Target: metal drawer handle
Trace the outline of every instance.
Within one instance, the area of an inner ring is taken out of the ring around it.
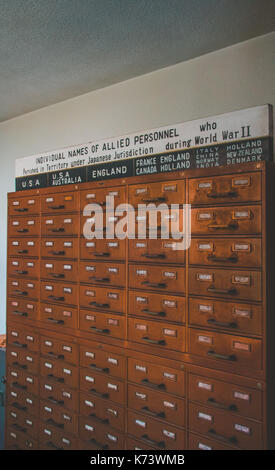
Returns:
[[[12,385],[15,389],[16,388],[23,390],[27,390],[27,386],[23,385],[21,385],[21,384],[17,382],[13,382]]]
[[[21,233],[28,233],[29,231],[29,229],[25,228],[21,229],[16,230],[16,232]]]
[[[60,256],[64,255],[67,253],[63,250],[59,250],[61,251],[50,251],[49,253],[53,255]]]
[[[98,333],[106,334],[110,334],[110,330],[108,329],[100,329],[96,327],[92,326],[94,327],[91,327],[89,328]]]
[[[92,276],[91,276],[88,278],[96,282],[110,282],[110,278],[106,277],[101,277],[103,278]]]
[[[109,257],[111,254],[108,252],[90,252],[88,253],[92,254],[97,257]]]
[[[106,373],[108,374],[110,372],[109,368],[101,368],[97,366],[95,365],[97,364],[90,364],[89,367],[94,370],[100,372]]]
[[[207,403],[208,403],[217,408],[226,410],[231,411],[236,411],[238,410],[235,404],[226,405],[226,404],[221,403],[217,402],[214,398],[208,398]]]
[[[64,279],[65,278],[65,274],[61,273],[49,273],[49,275],[55,278],[62,279]]]
[[[17,367],[21,369],[27,370],[28,368],[26,364],[22,364],[16,361],[12,362],[12,365]]]
[[[110,447],[106,444],[102,444],[95,439],[91,439],[87,442],[89,442],[99,449],[99,450],[103,449],[101,450],[108,450],[109,448]]]
[[[236,322],[223,322],[217,321],[217,320],[213,318],[209,318],[206,322],[212,325],[221,327],[230,328],[237,328],[238,326]]]
[[[230,229],[234,230],[238,228],[239,226],[240,225],[236,222],[229,222],[229,223],[224,225],[220,224],[210,224],[206,227],[209,229],[219,230],[220,229]]]
[[[89,305],[99,308],[110,308],[110,304],[106,303],[101,303],[103,304],[94,301],[92,302],[90,302]]]
[[[24,317],[28,317],[28,313],[26,312],[21,312],[16,310],[12,312],[14,315],[22,316]]]
[[[49,209],[57,210],[62,209],[66,208],[65,207],[65,205],[58,205],[54,206],[48,206]]]
[[[163,340],[155,340],[151,339],[148,337],[142,337],[142,341],[143,340],[151,344],[162,345],[164,345],[162,346],[166,345],[166,342]]]
[[[20,343],[16,341],[11,343],[14,347],[15,346],[21,348],[27,348],[27,344]]]
[[[94,421],[104,424],[109,424],[109,419],[105,418],[105,419],[97,417],[96,414],[91,413],[90,415],[89,413],[89,417],[91,417]]]
[[[218,359],[230,361],[236,361],[237,359],[235,355],[234,354],[230,355],[225,355],[217,353],[213,350],[209,350],[207,353],[207,355],[215,358]]]
[[[146,406],[144,406],[143,408],[142,406],[142,411],[150,416],[158,418],[165,418],[165,413],[163,412],[155,412],[151,410]]]
[[[17,253],[20,254],[28,254],[29,252],[29,250],[28,250],[22,249],[24,250],[17,250]]]
[[[145,285],[147,285],[149,287],[156,287],[165,288],[167,287],[165,283],[153,283],[149,281],[144,281],[140,284]]]
[[[60,297],[52,295],[50,295],[47,297],[53,300],[59,301],[63,301],[66,299],[62,296]]]
[[[153,202],[165,202],[167,200],[166,197],[154,197],[150,198],[142,198],[142,202],[148,203]]]
[[[15,270],[12,272],[23,275],[27,275],[28,273],[28,271],[22,270]]]
[[[14,289],[13,294],[16,295],[28,296],[28,292],[27,291],[23,291],[15,290]]]
[[[55,422],[52,418],[50,418],[46,421],[49,425],[50,424],[58,428],[60,428],[64,429],[64,424]]]
[[[61,227],[57,228],[50,229],[48,230],[54,233],[63,232],[65,231],[65,228],[64,227]]]
[[[238,192],[233,190],[230,191],[222,193],[224,192],[220,192],[220,193],[215,192],[211,192],[207,193],[207,197],[210,198],[219,198],[236,197],[238,196]]]
[[[150,445],[154,447],[163,448],[161,449],[165,448],[165,443],[164,441],[160,441],[158,442],[153,440],[146,434],[145,434],[141,436],[142,439]]]
[[[14,208],[14,211],[19,212],[28,212],[28,208]]]
[[[62,324],[62,325],[64,324],[64,320],[57,320],[51,317],[48,317],[47,320],[52,323],[57,324]]]
[[[217,288],[213,285],[207,288],[207,290],[208,292],[217,293],[223,294],[236,295],[238,292],[236,288],[222,289],[224,288]]]
[[[234,255],[227,257],[217,257],[214,255],[208,255],[207,258],[209,261],[224,262],[229,262],[236,263],[238,260],[238,256]]]
[[[151,382],[147,379],[145,378],[144,380],[143,378],[141,382],[146,385],[152,388],[157,389],[165,390],[166,389],[166,385],[162,383],[160,384],[155,384]]]
[[[58,400],[51,396],[46,398],[48,399],[48,400],[54,404],[60,405],[64,405],[64,401],[62,400]]]
[[[142,309],[142,313],[145,313],[149,315],[164,317],[166,316],[166,313],[162,311],[158,312],[151,311],[148,309]]]
[[[109,393],[101,393],[97,391],[98,390],[91,388],[93,389],[88,390],[96,396],[103,398],[104,398],[108,399],[109,397]]]
[[[48,441],[46,444],[46,446],[57,450],[64,450],[63,447],[60,447],[56,445],[51,441]]]
[[[53,358],[59,360],[64,360],[64,355],[62,354],[59,355],[54,353],[55,352],[51,351],[47,353]]]
[[[18,402],[14,402],[13,401],[12,406],[18,409],[19,410],[26,411],[27,409],[27,407],[25,406],[20,405]]]
[[[15,423],[11,425],[13,426],[12,427],[23,433],[26,433],[27,431],[27,429],[23,427],[16,423]]]
[[[222,435],[215,433],[217,432],[213,429],[208,429],[210,430],[206,433],[210,436],[213,437],[218,440],[224,442],[230,443],[233,444],[237,444],[237,440],[236,437],[233,436],[228,438]]]
[[[166,257],[166,255],[161,253],[157,254],[143,253],[145,254],[141,254],[141,256],[149,259],[165,259]]]
[[[58,377],[52,374],[48,374],[47,377],[57,382],[64,383],[64,378],[62,377]]]

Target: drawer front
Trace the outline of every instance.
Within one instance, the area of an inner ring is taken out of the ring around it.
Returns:
[[[47,214],[54,214],[79,211],[79,192],[68,192],[41,196],[41,212]]]
[[[197,375],[189,374],[189,399],[192,401],[240,415],[262,420],[263,414],[263,397],[261,391],[229,383],[223,380],[224,379],[218,380]]]
[[[41,278],[46,279],[51,279],[62,280],[72,282],[77,282],[78,278],[78,264],[76,261],[46,260],[41,260]]]
[[[39,295],[39,282],[36,280],[20,279],[16,279],[8,278],[7,282],[8,290],[8,295],[10,296],[23,297],[31,299],[37,299]]]
[[[160,347],[166,349],[170,349],[185,352],[185,327],[161,322],[157,322],[140,319],[128,319],[128,337],[130,341],[136,342],[152,346]]]
[[[35,353],[21,349],[17,347],[13,347],[8,345],[7,350],[7,362],[10,366],[18,368],[31,373],[37,374],[39,369],[39,362],[37,353]]]
[[[129,259],[132,261],[142,262],[149,261],[147,262],[174,263],[185,263],[185,251],[176,249],[177,243],[175,240],[171,239],[166,240],[160,239],[149,239],[139,240],[129,239]]]
[[[116,430],[111,428],[107,425],[102,424],[95,421],[86,417],[80,416],[79,423],[79,436],[82,441],[86,441],[91,447],[88,447],[92,449],[113,450],[124,450],[124,435]],[[86,450],[86,444],[85,447]]]
[[[226,297],[232,299],[236,298],[238,299],[251,301],[259,301],[262,297],[262,287],[261,274],[260,272],[219,269],[199,268],[189,268],[189,290],[190,294],[204,296]]]
[[[124,317],[120,315],[109,313],[96,312],[94,311],[88,312],[80,309],[80,329],[85,331],[106,336],[124,339],[125,335],[125,325],[126,321]]]
[[[38,236],[40,233],[40,218],[36,217],[23,217],[17,218],[13,217],[8,219],[8,232],[9,236],[13,236],[17,237],[23,235],[30,236],[28,237],[34,236]]]
[[[112,263],[108,263],[104,262],[102,263],[81,261],[79,265],[79,278],[80,282],[85,283],[100,285],[108,285],[113,286],[124,287],[126,280],[126,275],[125,264]]]
[[[261,234],[261,206],[249,206],[221,207],[215,207],[195,209],[191,209],[191,225],[193,234],[211,235],[228,234]]]
[[[189,182],[189,202],[192,204],[206,204],[231,202],[245,202],[260,201],[262,196],[261,191],[261,173],[243,173],[238,175],[221,175],[214,177],[206,177],[190,179]]]
[[[185,427],[185,401],[183,399],[154,391],[147,388],[138,386],[133,384],[128,384],[128,407],[142,413],[147,416],[157,418],[171,423],[176,425]]]
[[[15,407],[9,406],[7,413],[7,425],[9,429],[13,429],[33,438],[36,438],[38,434],[38,422],[37,418],[28,415],[26,412],[20,411]]]
[[[24,329],[17,326],[7,327],[7,332],[8,344],[12,347],[17,346],[20,351],[21,349],[34,352],[38,352],[39,348],[39,338],[38,334],[33,331],[34,330],[28,328]]]
[[[79,286],[80,294],[80,305],[84,307],[103,310],[111,311],[121,313],[125,313],[125,291],[117,289],[110,287]]]
[[[15,389],[19,391],[23,391],[27,392],[31,394],[38,395],[39,385],[39,381],[38,377],[34,375],[24,371],[19,370],[13,367],[8,367],[7,374],[8,385]]]
[[[7,307],[7,313],[10,319],[19,320],[17,319],[36,321],[38,318],[38,303],[33,301],[26,300],[15,298],[8,298]]]
[[[92,241],[96,239],[100,240],[105,239],[113,240],[117,236],[121,239],[125,238],[125,232],[127,223],[126,216],[123,211],[124,210],[119,211],[115,214],[110,212],[95,212],[88,209],[88,210],[81,212],[80,217],[80,235],[86,239]]]
[[[41,256],[49,258],[59,258],[78,259],[78,240],[71,238],[60,239],[56,238],[42,238],[41,243]]]
[[[207,436],[215,441],[220,441],[225,444],[233,445],[242,449],[251,450],[260,450],[263,448],[262,425],[256,422],[239,416],[235,416],[229,413],[200,405],[190,403],[189,408],[189,428],[191,431],[198,432]]]
[[[125,401],[125,386],[124,382],[112,377],[104,376],[104,375],[86,368],[80,368],[80,388],[82,391],[90,393],[92,395],[124,405]]]
[[[74,215],[70,214],[71,215],[57,215],[41,216],[41,231],[42,235],[48,235],[52,237],[57,235],[66,236],[79,236],[79,216],[75,214]]]
[[[40,197],[35,196],[31,196],[29,197],[23,197],[9,198],[8,203],[8,212],[9,216],[28,215],[39,214],[40,212]]]
[[[172,369],[168,367],[134,359],[129,357],[128,362],[128,380],[147,387],[154,390],[165,392],[181,396],[185,396],[184,381],[184,372],[178,370]]]
[[[90,394],[80,392],[80,413],[87,418],[90,418],[94,421],[99,423],[104,424],[122,432],[124,431],[124,419],[125,417],[124,408],[114,403],[112,403],[107,400],[102,399]]]
[[[78,382],[79,384],[78,375],[78,370],[77,366],[74,366],[70,364],[67,364],[61,361],[56,360],[48,359],[41,357],[40,360],[40,375],[46,379],[50,380],[59,384],[63,384],[74,388],[78,388]]]
[[[56,305],[52,305],[44,303],[40,303],[40,320],[44,322],[46,325],[61,328],[66,327],[70,328],[75,329],[77,328],[78,318],[78,313],[76,308],[65,308],[61,306]]]
[[[31,237],[27,238],[22,238],[16,237],[14,238],[9,238],[8,241],[8,255],[11,256],[19,256],[38,257],[39,255],[39,250],[40,240]]]
[[[39,276],[40,263],[39,260],[31,259],[19,258],[15,258],[11,257],[13,258],[8,258],[7,263],[8,276],[23,278],[33,278],[37,279]]]
[[[41,377],[40,382],[40,399],[47,400],[50,404],[62,406],[62,407],[74,412],[78,412],[79,408],[79,393],[75,390],[68,387],[68,386],[52,382],[46,378]]]
[[[112,187],[108,188],[99,188],[93,189],[93,188],[86,190],[80,192],[81,207],[81,211],[85,210],[83,209],[89,210],[86,206],[91,204],[95,204],[99,205],[102,210],[111,210],[113,206],[115,210],[118,205],[126,202],[126,191],[125,187]],[[112,207],[112,199],[114,204]],[[105,198],[108,197],[108,199]]]
[[[38,441],[35,439],[31,437],[27,436],[23,433],[19,431],[9,428],[7,430],[7,449],[24,450],[37,450],[38,448]]]
[[[66,340],[60,340],[47,336],[41,336],[40,340],[41,348],[41,354],[50,358],[51,358],[67,362],[75,365],[79,363],[78,352],[78,345],[72,342]]]
[[[41,422],[40,424],[39,441],[39,449],[52,450],[78,450],[78,439],[69,433],[63,430],[59,430],[49,423],[45,423]]]
[[[129,300],[128,313],[131,315],[152,319],[165,320],[180,323],[185,323],[186,311],[186,302],[184,297],[166,295],[155,293],[141,292],[129,291]]]
[[[262,319],[263,317],[262,306],[258,305],[238,303],[236,302],[226,302],[217,300],[201,299],[189,298],[189,323],[194,326],[214,328],[218,330],[228,330],[237,333],[245,333],[258,335],[262,335]]]
[[[11,407],[19,411],[27,413],[27,415],[38,416],[39,410],[39,398],[27,392],[22,391],[12,387],[7,387],[6,397],[7,409]]]
[[[63,431],[74,434],[78,434],[78,415],[61,407],[60,405],[56,405],[52,403],[45,400],[40,400],[40,419],[50,424],[60,430],[65,430]]]
[[[179,181],[171,181],[151,183],[135,185],[131,185],[129,188],[129,201],[133,206],[137,207],[138,204],[148,204],[153,203],[157,205],[162,203],[171,204],[181,204],[185,203],[185,180]]]
[[[80,363],[82,367],[86,367],[92,370],[100,372],[111,376],[120,378],[124,379],[126,371],[126,358],[115,353],[102,350],[92,346],[80,345]]]
[[[254,370],[258,370],[262,369],[262,340],[247,338],[240,336],[230,335],[208,331],[191,329],[190,332],[190,353],[202,357],[215,360],[221,364],[225,364],[232,369],[237,369],[240,367],[247,367]]]
[[[220,266],[237,267],[235,266],[246,267],[261,267],[261,240],[249,238],[241,239],[235,239],[233,240],[228,238],[218,239],[208,238],[206,239],[193,239],[189,251],[189,263],[193,265]]]
[[[155,449],[153,447],[146,444],[145,443],[132,438],[128,438],[127,436],[127,441],[126,446],[127,450],[151,450]]]
[[[57,283],[49,281],[41,281],[40,286],[41,284],[41,300],[44,301],[59,303],[63,303],[73,305],[78,305],[78,286],[71,284]]]
[[[186,211],[181,208],[178,209],[173,207],[161,210],[156,210],[153,208],[147,209],[140,209],[135,212],[133,211],[129,213],[127,222],[127,229],[131,239],[138,239],[143,240],[147,238],[156,240],[155,239],[160,238],[174,244],[173,238],[178,242],[182,241],[182,238],[185,233],[187,220],[186,215]],[[163,252],[167,254],[171,251],[171,246],[163,247]]]
[[[237,450],[233,448],[235,447],[231,447],[225,444],[223,444],[208,438],[204,436],[200,436],[192,433],[189,433],[188,444],[188,450]]]
[[[143,415],[130,410],[128,410],[128,417],[127,421],[128,425],[128,433],[133,436],[151,446],[155,449],[164,449],[185,450],[185,440],[186,442],[185,430],[175,427],[167,423],[147,417]]]
[[[80,238],[80,259],[97,260],[125,260],[126,252],[126,240],[115,239],[111,240],[107,239],[95,239],[89,240],[85,238]]]
[[[181,293],[185,293],[185,268],[179,267],[151,266],[145,265],[129,265],[129,285],[131,288],[157,290],[176,292]]]

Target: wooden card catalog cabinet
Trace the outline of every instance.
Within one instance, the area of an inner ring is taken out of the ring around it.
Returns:
[[[6,449],[126,449],[189,449],[206,450],[273,449],[275,444],[275,350],[274,281],[275,252],[274,205],[275,201],[274,164],[263,162],[221,168],[212,168],[121,179],[12,193],[8,195],[7,322],[8,326],[7,365]],[[149,214],[139,215],[139,204],[181,204],[191,204],[191,241],[186,250],[171,228],[176,212],[167,213],[163,220],[167,238],[161,238],[160,213],[150,239],[148,227]],[[132,206],[132,224],[129,231],[142,227],[141,237],[123,238],[122,216],[113,213],[105,198],[114,195],[115,205],[129,202]],[[92,226],[97,216],[103,219],[102,238],[84,236],[84,227],[88,222]],[[86,208],[89,203],[98,204],[98,213],[91,216]],[[108,222],[112,222],[117,231],[107,238]]]

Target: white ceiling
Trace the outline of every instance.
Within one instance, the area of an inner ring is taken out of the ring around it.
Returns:
[[[0,0],[0,122],[54,103],[195,57],[275,30],[275,0]]]

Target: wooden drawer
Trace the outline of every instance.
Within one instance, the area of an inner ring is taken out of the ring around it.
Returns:
[[[48,235],[52,237],[57,235],[66,236],[79,236],[79,214],[71,214],[69,215],[51,215],[41,217],[41,235]]]
[[[38,352],[39,348],[39,338],[38,334],[33,331],[32,329],[28,328],[21,328],[17,326],[12,326],[7,328],[7,342],[9,346],[14,347],[16,346],[21,349],[34,352]]]
[[[117,289],[111,287],[79,286],[80,294],[80,305],[84,307],[96,309],[111,311],[121,313],[125,313],[125,291]]]
[[[41,281],[40,286],[41,284],[41,300],[50,302],[61,303],[72,305],[78,305],[78,286],[73,284],[65,283],[67,284],[48,281]]]
[[[125,233],[127,226],[128,219],[126,219],[126,213],[121,210],[116,212],[115,215],[111,212],[95,212],[88,208],[91,206],[87,206],[88,209],[80,213],[80,235],[87,240],[93,241],[96,239],[100,240],[105,239],[113,240],[118,238],[121,239],[125,238]]]
[[[181,206],[178,211],[176,208],[164,208],[161,210],[157,210],[153,207],[151,208],[139,208],[139,210],[135,212],[129,212],[127,220],[127,229],[130,239],[139,239],[143,241],[146,238],[155,240],[158,238],[163,239],[167,242],[173,243],[182,241],[183,236],[186,230],[187,215],[185,210]],[[171,254],[171,246],[167,246],[162,248],[162,253]],[[176,240],[171,240],[171,238]],[[152,244],[150,246],[151,249]]]
[[[165,449],[184,450],[186,445],[186,436],[185,430],[177,428],[169,424],[153,418],[149,418],[143,415],[130,410],[128,410],[128,417],[127,421],[128,425],[128,433],[139,439],[155,449]]]
[[[226,382],[221,373],[221,379],[218,380],[207,377],[191,374],[189,374],[189,400],[213,407],[233,413],[261,420],[263,419],[263,396],[262,391]]]
[[[129,315],[140,316],[146,318],[170,321],[180,323],[184,323],[186,314],[186,302],[184,297],[172,296],[163,294],[155,293],[141,292],[129,291],[129,298],[128,311]]]
[[[26,300],[15,298],[8,298],[7,305],[7,313],[9,318],[16,320],[18,319],[35,321],[38,320],[38,303],[34,301]]]
[[[236,298],[238,299],[252,301],[259,301],[262,297],[262,286],[261,273],[259,272],[235,270],[208,268],[194,268],[189,268],[189,290],[190,294],[203,296],[226,297],[232,299]]]
[[[19,370],[14,367],[8,367],[7,374],[7,381],[8,385],[19,391],[23,391],[27,392],[31,394],[38,395],[39,387],[39,381],[38,377],[33,374],[23,371]]]
[[[41,196],[41,212],[47,214],[54,214],[59,213],[74,212],[79,211],[79,192],[77,191],[68,192],[60,193],[45,195]]]
[[[125,400],[125,384],[121,381],[116,378],[107,376],[89,369],[84,368],[80,368],[80,390],[90,393],[95,396],[118,403],[124,406]]]
[[[139,265],[129,265],[129,285],[131,288],[156,290],[176,292],[179,293],[185,293],[185,267],[174,267]]]
[[[38,416],[39,412],[39,398],[27,392],[22,391],[12,387],[7,387],[6,397],[7,409],[11,406],[17,410],[25,412],[29,415],[34,416]]]
[[[39,369],[39,359],[37,353],[32,352],[21,349],[15,346],[15,347],[8,345],[7,350],[7,362],[10,366],[18,368],[26,371],[32,373],[37,374]]]
[[[219,330],[226,330],[237,333],[242,333],[258,335],[262,335],[262,327],[263,313],[261,305],[257,305],[215,300],[189,298],[189,323],[194,326],[213,328]]]
[[[18,279],[8,278],[7,282],[8,294],[9,296],[24,297],[25,297],[29,299],[37,299],[39,296],[39,281],[35,280],[22,279]]]
[[[46,279],[51,279],[62,280],[72,282],[78,282],[78,265],[77,261],[47,260],[41,260],[41,278]]]
[[[78,259],[78,245],[79,241],[73,238],[42,238],[41,243],[41,256],[49,258],[59,258]]]
[[[108,375],[124,379],[126,371],[126,358],[115,353],[102,350],[97,347],[94,347],[86,345],[80,345],[80,366],[88,368],[95,371],[101,372]]]
[[[177,263],[185,263],[185,251],[176,249],[177,243],[175,240],[171,239],[166,240],[160,239],[149,239],[139,240],[129,239],[129,258],[131,261],[144,262]]]
[[[128,407],[140,412],[147,416],[157,418],[185,428],[185,402],[183,398],[173,397],[167,394],[154,391],[147,388],[132,384],[128,384]]]
[[[103,209],[108,211],[112,209],[112,197],[114,204],[114,210],[118,205],[126,202],[126,187],[110,187],[106,188],[93,188],[86,190],[80,192],[81,208],[82,212],[88,204],[95,204],[99,205]],[[105,200],[107,196],[109,199]],[[88,208],[85,209],[88,210]]]
[[[33,259],[20,258],[16,258],[12,257],[13,258],[8,258],[7,262],[7,266],[8,276],[23,278],[32,278],[37,279],[39,276],[40,263],[39,260]]]
[[[192,204],[204,204],[232,202],[249,202],[260,201],[262,196],[261,191],[261,172],[257,173],[244,173],[237,175],[236,174],[230,175],[221,175],[214,177],[206,177],[190,179],[189,182],[189,202]]]
[[[39,449],[50,450],[78,450],[78,438],[63,430],[59,430],[52,425],[48,423],[40,422],[39,441]]]
[[[71,411],[66,410],[58,404],[54,404],[45,400],[40,400],[40,419],[51,425],[59,430],[63,430],[66,432],[77,435],[78,431],[78,415]]]
[[[12,450],[12,449],[17,450],[37,450],[38,448],[38,440],[28,436],[21,432],[16,430],[16,431],[11,428],[7,428],[7,443],[6,448]]]
[[[84,310],[80,310],[79,314],[80,316],[80,330],[84,330],[84,331],[111,337],[125,339],[125,330],[126,322],[125,317],[117,314],[98,312],[94,311],[88,312]]]
[[[184,352],[186,350],[185,343],[185,328],[184,326],[169,324],[162,322],[158,322],[141,319],[133,319],[128,319],[128,339],[131,341],[153,346]]]
[[[125,260],[126,252],[126,240],[121,240],[117,238],[112,240],[108,239],[98,239],[88,240],[85,238],[80,238],[80,259],[97,260]]]
[[[126,282],[126,273],[125,264],[112,263],[102,262],[90,262],[80,261],[79,268],[79,278],[80,282],[85,283],[100,285],[108,285],[118,287],[124,287]]]
[[[23,196],[24,197],[19,197],[9,198],[8,201],[8,212],[9,216],[16,215],[14,216],[23,215],[28,215],[39,214],[40,212],[40,197],[34,196],[25,197]]]
[[[146,204],[153,203],[157,205],[162,203],[169,204],[181,204],[185,203],[185,180],[177,181],[172,181],[149,183],[134,185],[129,186],[129,203],[136,207],[139,204]]]
[[[253,339],[240,336],[224,334],[220,333],[194,329],[190,329],[190,353],[204,358],[213,359],[220,364],[225,364],[232,369],[238,369],[241,367],[256,370],[262,370],[262,341],[257,339]]]
[[[8,428],[17,431],[24,433],[25,435],[33,438],[37,438],[38,432],[38,420],[36,417],[30,416],[24,411],[18,410],[17,408],[10,405],[7,411],[7,424]]]
[[[261,267],[261,258],[262,254],[261,247],[261,239],[246,238],[240,239],[225,238],[219,239],[208,238],[206,239],[192,239],[191,245],[189,251],[189,264],[194,265],[221,266],[246,267]]]
[[[40,345],[41,354],[48,357],[58,360],[67,362],[72,364],[77,365],[79,361],[79,356],[78,345],[70,341],[64,340],[59,340],[50,336],[40,336]]]
[[[228,445],[233,445],[242,449],[249,450],[259,450],[263,449],[262,425],[259,423],[224,411],[218,410],[201,405],[190,403],[189,406],[189,427],[190,431],[198,432],[215,441],[221,442]]]
[[[104,424],[122,432],[124,432],[124,419],[125,417],[124,408],[116,404],[93,395],[80,392],[80,413],[87,418],[91,418],[93,422]]]
[[[53,359],[48,359],[41,357],[40,360],[40,375],[46,379],[75,388],[78,388],[78,382],[79,384],[78,375],[78,367],[70,364],[66,364],[65,362]]]
[[[25,235],[29,237],[34,236],[38,236],[40,233],[40,218],[36,217],[20,217],[16,218],[11,216],[8,220],[8,235],[10,236],[14,236],[18,237],[20,235]]]
[[[189,432],[188,445],[188,450],[237,450],[233,447],[231,447],[225,444],[223,444],[208,438],[204,436],[200,436],[196,434],[190,433]]]
[[[61,329],[64,327],[75,329],[77,328],[78,320],[78,313],[76,308],[70,308],[72,307],[64,308],[63,306],[53,305],[45,303],[40,303],[40,320],[44,322],[46,325],[60,328]]]
[[[79,436],[81,440],[86,442],[81,444],[84,445],[84,449],[87,449],[86,444],[87,443],[89,445],[89,449],[110,450],[124,450],[124,435],[116,430],[111,428],[107,425],[102,424],[95,421],[86,417],[80,416],[79,421]]]
[[[40,240],[31,237],[27,238],[22,238],[16,237],[14,238],[8,238],[8,256],[19,256],[38,257],[39,255],[39,250]]]
[[[142,360],[137,360],[132,358],[128,358],[128,380],[144,386],[152,388],[154,390],[165,392],[181,396],[185,396],[184,379],[184,372],[154,363],[146,362]]]
[[[261,234],[261,206],[250,206],[220,207],[215,207],[195,209],[191,209],[191,221],[192,233],[205,235],[234,234],[238,235],[242,234],[246,234],[250,236],[253,234]]]
[[[145,443],[129,437],[129,438],[127,437],[126,449],[129,450],[151,450],[155,449],[153,447],[146,444]]]
[[[41,376],[40,381],[40,399],[46,400],[50,403],[54,405],[58,405],[63,407],[74,412],[78,412],[79,408],[79,395],[78,391],[70,388],[66,385],[55,383],[48,379]]]

